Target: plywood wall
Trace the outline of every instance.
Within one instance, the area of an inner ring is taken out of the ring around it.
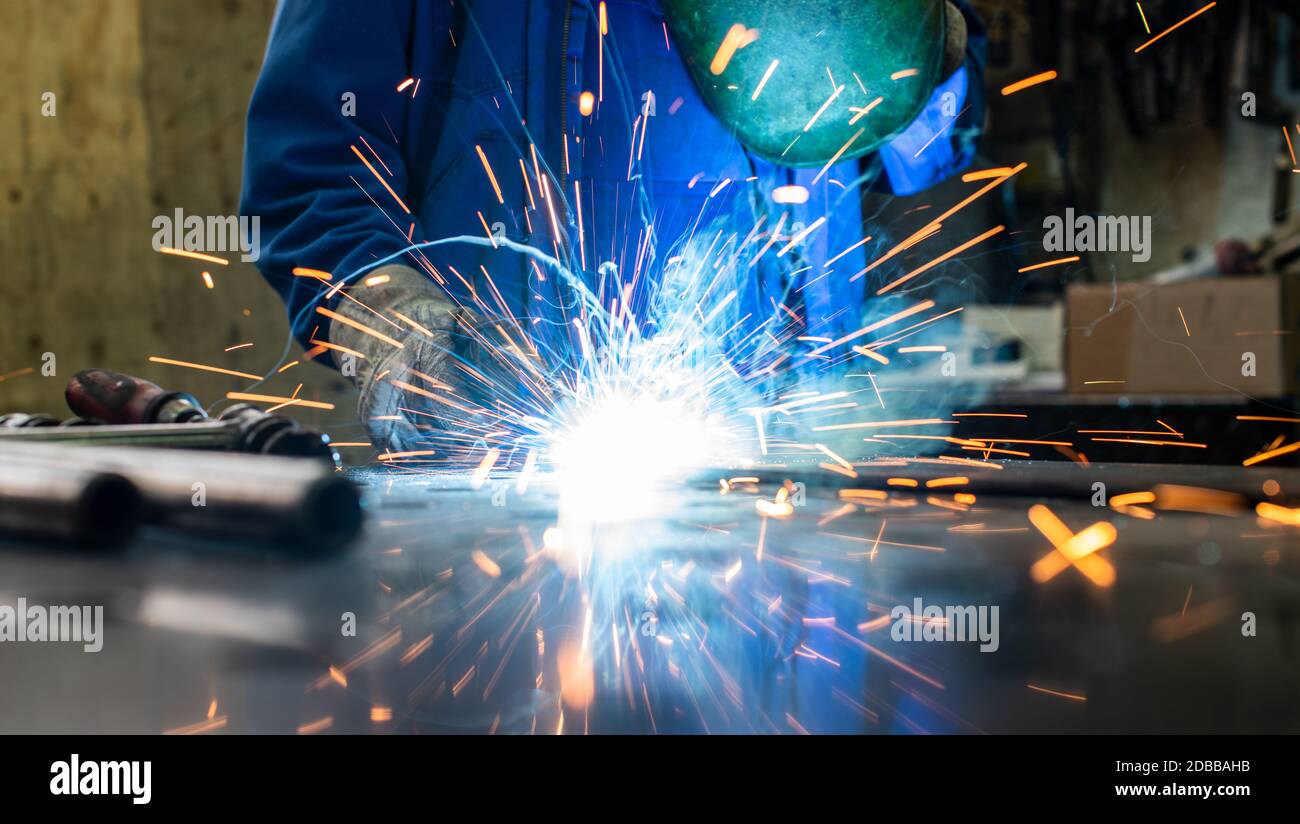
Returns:
[[[271,0],[9,0],[0,33],[0,323],[0,411],[39,411],[63,415],[62,387],[73,372],[91,365],[118,369],[196,393],[207,404],[245,386],[243,380],[148,363],[151,354],[262,374],[273,371],[289,338],[284,308],[250,263],[211,268],[216,288],[207,290],[194,263],[157,254],[151,247],[153,217],[181,208],[191,215],[237,214],[245,109],[259,68],[274,7]],[[304,364],[278,375],[260,391],[289,394],[302,382],[301,396],[338,404],[336,412],[304,412],[300,416],[346,440],[356,440],[355,401],[345,381],[320,365]],[[55,355],[56,375],[46,377],[39,371],[46,352]],[[44,93],[55,94],[55,117],[42,116]],[[226,353],[225,348],[251,342],[254,346]]]

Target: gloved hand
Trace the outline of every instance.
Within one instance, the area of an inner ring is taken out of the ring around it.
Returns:
[[[435,447],[427,442],[450,419],[471,417],[463,409],[475,406],[465,398],[464,373],[455,366],[455,358],[467,349],[466,329],[475,322],[472,314],[451,302],[427,276],[410,267],[396,264],[375,271],[388,276],[387,282],[373,286],[352,286],[348,292],[355,300],[341,297],[333,310],[342,317],[373,330],[401,344],[400,348],[348,323],[332,318],[328,340],[362,355],[358,357],[335,352],[336,360],[345,363],[352,357],[356,369],[342,369],[360,390],[358,413],[375,447],[396,452]],[[455,406],[425,395],[450,400]]]
[[[965,64],[966,54],[968,38],[968,27],[965,16],[950,0],[946,0],[946,24],[944,66],[941,76],[946,79]]]

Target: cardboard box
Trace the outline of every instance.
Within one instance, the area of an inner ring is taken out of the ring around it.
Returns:
[[[1279,398],[1296,393],[1300,383],[1297,331],[1300,327],[1300,284],[1295,276],[1215,277],[1156,287],[1140,282],[1109,284],[1073,284],[1067,289],[1066,324],[1067,392],[1123,395],[1182,394],[1238,396],[1245,394],[1255,398]]]

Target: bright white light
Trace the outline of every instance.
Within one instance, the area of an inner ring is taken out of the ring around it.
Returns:
[[[773,202],[780,204],[801,204],[806,203],[809,199],[809,192],[805,187],[798,185],[787,185],[778,187],[772,190],[771,195]]]
[[[658,501],[691,471],[706,466],[716,451],[721,432],[696,405],[683,398],[662,398],[649,394],[610,394],[580,412],[556,440],[550,453],[560,494],[560,511],[565,518],[588,523],[606,522],[650,515],[657,510]]]

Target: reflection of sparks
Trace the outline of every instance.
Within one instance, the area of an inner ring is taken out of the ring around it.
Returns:
[[[756,101],[769,80],[779,65],[779,60],[774,59],[763,74],[755,88],[751,96],[751,100]]]
[[[1044,583],[1072,565],[1098,587],[1107,587],[1113,584],[1115,577],[1114,567],[1095,553],[1116,541],[1117,533],[1113,525],[1107,522],[1099,522],[1076,534],[1072,532],[1050,509],[1040,504],[1029,509],[1029,520],[1054,546],[1055,550],[1039,560],[1031,569],[1031,575],[1036,582]]]
[[[737,51],[755,42],[759,36],[759,31],[746,28],[743,24],[737,23],[730,27],[711,62],[709,68],[713,75],[721,75]]]
[[[325,731],[331,728],[335,722],[333,716],[327,716],[320,719],[300,725],[296,730],[297,734],[302,735],[310,735]]]
[[[164,730],[163,735],[199,735],[225,728],[228,722],[227,716],[210,717],[206,720],[180,727]]]
[[[1256,508],[1257,514],[1262,518],[1291,526],[1300,527],[1300,508],[1289,508],[1266,502],[1260,502]]]

